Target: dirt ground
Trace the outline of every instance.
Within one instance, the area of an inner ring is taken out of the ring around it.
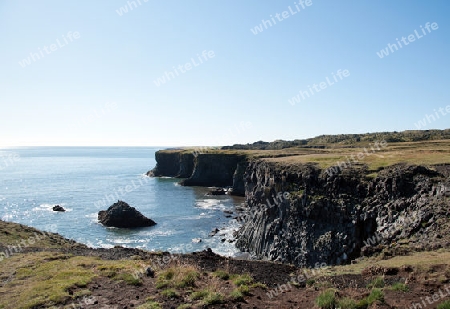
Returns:
[[[70,256],[97,257],[102,260],[117,261],[135,261],[144,266],[139,273],[140,281],[138,285],[105,275],[98,275],[87,286],[70,288],[69,293],[73,298],[67,297],[65,301],[49,308],[113,308],[117,309],[134,308],[144,309],[171,308],[177,309],[198,308],[274,308],[278,309],[291,308],[319,308],[315,302],[324,291],[332,291],[335,300],[352,299],[355,303],[344,308],[421,308],[434,309],[444,301],[450,301],[450,253],[446,250],[415,253],[411,252],[395,257],[390,256],[372,260],[357,260],[351,265],[312,270],[299,269],[294,266],[270,262],[232,259],[214,254],[211,250],[181,255],[164,252],[154,253],[131,248],[93,249],[66,239],[56,234],[48,234],[37,247],[24,247],[20,254],[24,260],[35,252],[50,252],[56,256],[63,254]],[[194,269],[199,276],[193,285],[177,289],[174,295],[168,296],[158,284],[158,277],[168,269],[182,269],[188,267]],[[16,243],[9,240],[12,236],[26,239],[37,230],[28,227],[0,221],[0,251],[5,251],[7,243]],[[236,283],[231,279],[219,278],[213,273],[219,270],[229,274],[247,274],[254,280],[247,285],[251,288],[239,300],[228,297],[236,290]],[[200,300],[192,300],[193,291],[213,290],[225,296],[219,303],[206,305]],[[374,289],[373,285],[376,280],[381,281],[382,299],[375,301],[368,305],[363,302]],[[11,259],[5,259],[0,266],[6,265]],[[407,289],[393,289],[396,284]],[[325,308],[339,308],[337,304]],[[9,277],[5,280],[0,286],[7,284]],[[6,308],[17,308],[6,304]]]
[[[373,303],[369,308],[412,308],[413,303],[421,304],[423,308],[437,308],[438,304],[445,300],[450,300],[450,293],[446,292],[445,287],[450,291],[450,268],[448,264],[435,265],[426,269],[420,270],[406,265],[398,268],[369,267],[363,270],[361,274],[355,275],[321,276],[311,277],[309,282],[299,282],[293,278],[302,272],[293,266],[257,261],[235,260],[219,256],[205,250],[204,252],[178,256],[169,262],[167,267],[174,264],[193,265],[203,274],[196,286],[200,289],[206,287],[210,279],[209,273],[221,269],[226,270],[230,273],[242,274],[247,273],[257,282],[265,284],[267,287],[256,287],[251,289],[250,295],[245,296],[243,301],[224,301],[224,303],[213,305],[203,305],[193,304],[189,297],[191,291],[181,291],[177,297],[169,298],[161,295],[161,290],[156,288],[156,278],[143,276],[142,286],[134,286],[121,282],[114,281],[104,277],[98,278],[87,287],[91,292],[91,303],[73,302],[65,305],[77,304],[82,306],[76,308],[134,308],[144,303],[150,297],[164,308],[177,308],[183,304],[192,304],[192,308],[275,308],[279,309],[290,308],[317,308],[315,301],[319,294],[328,289],[335,288],[337,298],[348,297],[358,301],[369,295],[370,289],[366,287],[376,278],[383,277],[385,286],[384,290],[384,300]],[[405,292],[392,290],[388,287],[398,282],[406,284],[409,290]],[[230,281],[222,280],[215,288],[226,293],[230,290]],[[430,303],[425,299],[441,291],[441,296],[438,301]],[[128,253],[113,253],[108,257],[113,258],[130,254],[135,250],[126,249]],[[149,264],[155,265],[154,256]],[[273,293],[276,288],[277,295]]]

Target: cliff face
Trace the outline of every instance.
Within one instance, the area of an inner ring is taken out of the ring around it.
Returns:
[[[152,176],[157,177],[162,176],[182,178],[188,178],[192,173],[194,169],[194,155],[191,153],[185,153],[181,151],[159,151],[155,153],[155,157],[157,164],[155,168],[147,173],[148,176]]]
[[[158,165],[152,171],[148,172],[148,176],[164,176],[182,178],[188,178],[180,182],[182,185],[191,186],[204,186],[233,187],[232,194],[244,196],[245,192],[243,177],[247,165],[245,156],[237,154],[211,154],[205,153],[194,156],[193,153],[187,153],[183,151],[158,151],[155,156]]]
[[[250,160],[245,155],[221,153],[193,155],[185,152],[163,151],[156,154],[157,166],[149,175],[187,178],[181,184],[204,186],[232,186],[234,194],[246,196],[247,213],[241,217],[243,225],[236,234],[236,246],[262,259],[274,260],[299,266],[313,266],[317,263],[340,264],[357,257],[383,251],[387,254],[403,254],[408,251],[450,247],[450,226],[449,222],[450,212],[450,165],[437,166],[432,169],[402,164],[392,166],[381,171],[377,175],[369,177],[367,170],[361,165],[345,168],[329,174],[314,164],[304,164],[290,165],[262,160]]]
[[[238,163],[244,160],[244,157],[238,155],[220,154],[200,154],[194,159],[195,165],[192,175],[181,183],[184,185],[191,186],[218,186],[220,187],[233,186],[233,177],[237,169]]]
[[[245,222],[237,234],[237,247],[253,254],[262,259],[274,260],[299,266],[312,266],[317,263],[340,264],[358,256],[384,250],[399,252],[411,249],[420,250],[448,246],[450,243],[441,236],[450,230],[448,222],[449,208],[449,200],[446,196],[449,184],[444,175],[448,168],[442,168],[440,172],[417,166],[396,165],[383,171],[374,179],[367,178],[365,168],[350,168],[331,176],[313,165],[301,165],[286,167],[263,161],[250,163],[244,175],[246,194],[248,205],[248,213],[244,218]]]

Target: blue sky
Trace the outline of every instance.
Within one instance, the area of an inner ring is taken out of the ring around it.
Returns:
[[[426,1],[372,1],[350,0],[346,1],[314,0],[302,4],[297,1],[192,1],[118,0],[98,1],[76,0],[4,1],[0,2],[0,109],[1,146],[63,145],[125,145],[148,146],[217,145],[314,137],[321,134],[360,133],[417,129],[417,122],[436,110],[450,106],[449,70],[450,66],[450,2],[446,0]],[[450,128],[450,113],[442,112],[439,118],[430,119],[422,129]],[[381,58],[377,53],[409,35],[414,40],[396,51],[395,47]],[[292,98],[309,90],[310,94],[293,103]],[[262,21],[266,20],[261,32],[254,34]],[[271,14],[276,23],[268,24]],[[165,78],[165,83],[154,83]]]

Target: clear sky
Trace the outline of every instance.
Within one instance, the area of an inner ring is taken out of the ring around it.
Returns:
[[[99,1],[77,0],[0,0],[0,127],[1,133],[0,146],[69,145],[183,146],[220,145],[264,141],[301,139],[324,134],[357,133],[450,127],[450,113],[444,109],[450,105],[450,1],[384,0],[377,1],[287,0],[268,1],[164,0],[117,0]]]

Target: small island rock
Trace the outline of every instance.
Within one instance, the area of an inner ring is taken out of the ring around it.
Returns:
[[[214,188],[207,194],[210,195],[225,195],[226,193],[226,191],[222,188]]]
[[[66,211],[63,207],[59,205],[54,205],[56,206],[53,206],[52,210],[58,212],[64,212]]]
[[[118,201],[111,206],[106,210],[99,211],[98,216],[99,222],[108,227],[128,228],[147,227],[152,226],[157,224],[154,221],[146,217],[133,207],[129,206],[126,202]]]

